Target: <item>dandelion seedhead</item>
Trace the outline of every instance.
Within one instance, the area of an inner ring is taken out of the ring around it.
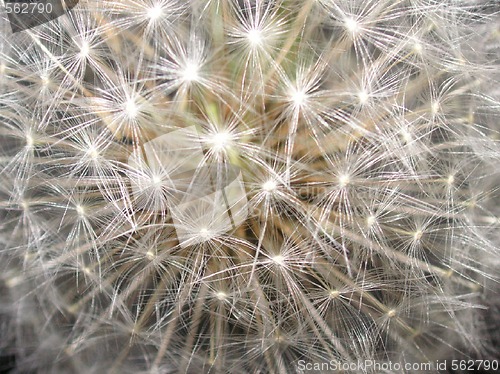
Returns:
[[[500,36],[498,3],[494,0],[82,0],[60,17],[33,28],[12,33],[5,8],[1,7],[0,35],[0,355],[12,355],[16,373],[303,373],[299,363],[426,362],[449,357],[493,358],[495,338],[486,332],[499,317],[493,314],[499,261],[500,196],[499,192]]]

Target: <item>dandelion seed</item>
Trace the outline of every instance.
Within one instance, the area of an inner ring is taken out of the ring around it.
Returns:
[[[225,131],[221,131],[214,134],[211,138],[211,143],[213,144],[213,148],[217,151],[221,151],[225,149],[231,144],[231,134]]]
[[[423,47],[421,43],[417,41],[413,44],[413,50],[416,54],[421,55],[423,52]]]
[[[99,152],[96,147],[92,146],[90,146],[86,153],[92,160],[97,160],[99,157]]]
[[[207,240],[211,238],[212,233],[206,228],[201,228],[199,232],[201,238],[205,240]]]
[[[337,290],[331,290],[329,293],[329,297],[332,299],[336,299],[340,294],[341,293]]]
[[[292,92],[290,99],[294,104],[296,107],[300,107],[304,105],[306,103],[307,99],[307,95],[304,91],[300,90],[294,90],[294,92]]]
[[[358,97],[360,104],[366,104],[368,101],[369,97],[368,93],[364,90],[363,90],[358,93]]]
[[[256,29],[252,29],[248,31],[247,37],[249,41],[252,46],[260,46],[262,42],[263,41],[262,36],[260,31]]]
[[[440,110],[440,106],[439,102],[436,101],[431,104],[431,111],[433,115],[436,115]]]
[[[349,17],[345,19],[345,26],[348,31],[354,36],[356,36],[360,31],[361,30],[360,25],[354,18]]]
[[[77,205],[76,208],[76,210],[79,216],[84,217],[85,213],[85,210],[83,206],[79,205]]]
[[[277,255],[271,258],[274,263],[281,267],[283,267],[285,264],[285,258],[281,255]]]
[[[220,291],[215,294],[216,298],[220,301],[224,301],[226,300],[228,296],[225,292],[221,291]]]
[[[422,237],[423,236],[423,232],[421,230],[417,230],[413,235],[415,241],[419,241]]]
[[[161,177],[157,175],[153,175],[151,179],[152,188],[153,187],[160,187],[162,185],[162,181]]]
[[[412,142],[413,140],[412,134],[407,130],[406,129],[402,129],[401,131],[402,137],[405,142],[407,144]]]
[[[280,343],[281,343],[285,342],[285,338],[282,334],[278,333],[276,333],[274,337],[275,342]]]
[[[139,112],[139,109],[134,98],[129,98],[124,104],[124,109],[125,113],[129,119],[132,119],[136,118]]]
[[[29,202],[25,200],[22,200],[21,203],[21,205],[24,211],[28,211],[30,206]]]
[[[90,46],[88,42],[84,40],[81,44],[79,55],[82,59],[88,58],[91,50]]]
[[[182,77],[183,81],[188,82],[194,82],[199,80],[199,67],[196,63],[192,62],[188,62],[183,72],[182,73]]]
[[[350,176],[347,174],[343,174],[338,177],[339,185],[342,188],[346,187],[350,182]]]
[[[262,185],[263,190],[268,193],[273,192],[277,187],[277,183],[273,180],[272,179],[267,181]]]
[[[41,81],[43,86],[49,86],[51,82],[49,76],[44,74],[44,75],[41,76]]]
[[[26,144],[28,148],[32,148],[34,145],[34,139],[32,135],[28,134],[27,136],[26,134]]]
[[[163,8],[161,3],[158,3],[154,5],[154,6],[147,9],[147,15],[150,19],[151,21],[155,21],[163,16]]]
[[[377,218],[375,217],[377,216],[371,215],[367,217],[366,222],[368,227],[372,227],[376,222]]]

